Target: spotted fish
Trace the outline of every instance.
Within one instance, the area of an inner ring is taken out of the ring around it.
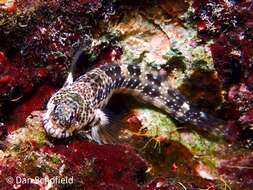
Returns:
[[[201,111],[196,107],[190,104],[190,102],[175,89],[170,88],[165,85],[162,77],[157,70],[148,73],[138,65],[134,64],[109,64],[92,69],[73,81],[73,77],[70,72],[66,84],[57,92],[51,97],[47,105],[47,111],[44,116],[44,126],[47,133],[51,136],[57,138],[66,138],[81,130],[89,129],[91,138],[99,143],[104,143],[103,137],[103,131],[110,131],[110,126],[108,118],[103,110],[114,93],[125,93],[136,97],[143,102],[151,104],[156,107],[167,113],[178,121],[184,123],[188,123],[194,125],[201,130],[209,133],[218,137],[222,132],[223,122],[207,113]]]

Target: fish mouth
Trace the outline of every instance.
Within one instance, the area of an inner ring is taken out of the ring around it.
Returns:
[[[72,136],[72,132],[66,131],[66,129],[58,128],[60,127],[55,127],[55,126],[51,120],[52,119],[49,119],[48,115],[44,115],[43,120],[44,126],[44,130],[45,128],[46,133],[52,137],[60,139],[63,138],[67,138],[71,136]]]

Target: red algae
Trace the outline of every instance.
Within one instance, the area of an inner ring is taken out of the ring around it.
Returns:
[[[98,0],[84,1],[80,0],[75,2],[55,1],[38,1],[26,2],[18,1],[15,6],[22,11],[11,16],[5,12],[1,14],[1,23],[7,23],[0,27],[0,38],[1,42],[0,49],[7,57],[3,64],[4,69],[1,69],[1,75],[5,74],[7,75],[11,73],[15,80],[8,83],[4,89],[1,89],[0,93],[9,97],[12,90],[19,88],[23,94],[28,94],[30,89],[34,88],[40,79],[47,80],[57,85],[62,84],[66,76],[70,64],[71,56],[78,47],[84,47],[88,49],[92,38],[90,34],[93,27],[87,27],[90,25],[95,25],[96,19],[90,19],[89,15],[97,11],[98,19],[103,20],[103,15],[106,16],[106,10],[101,10],[112,4],[103,4]],[[103,14],[100,18],[99,14]]]
[[[126,121],[127,126],[128,124],[128,129],[132,131],[133,132],[139,133],[137,132],[139,132],[142,125],[141,122],[138,117],[137,114],[133,113],[133,114],[127,116]]]
[[[11,62],[8,60],[3,52],[1,52],[1,56],[0,73],[0,94],[3,95],[7,93],[9,93],[12,88],[17,86],[18,84],[22,82],[23,81],[19,81],[19,80],[22,76],[23,75],[22,71],[17,69],[17,68],[13,66]],[[28,73],[23,73],[25,74],[27,74]],[[27,81],[28,83],[30,82],[28,81]]]
[[[112,46],[105,44],[100,45],[104,47],[100,47],[100,46],[95,49],[99,48],[100,50],[98,51],[102,52],[98,55],[98,57],[96,61],[96,66],[99,66],[107,64],[114,62],[118,60],[120,60],[122,53],[123,53],[121,48],[116,46]]]
[[[5,62],[6,57],[4,53],[5,52],[0,51],[0,59],[1,65],[4,60]]]
[[[9,133],[15,130],[25,124],[25,121],[32,111],[39,110],[43,108],[48,100],[52,95],[55,91],[55,89],[47,85],[42,85],[44,86],[39,87],[33,95],[27,99],[23,100],[22,103],[14,108],[13,109],[10,113],[8,113],[9,116],[8,121],[6,124]]]
[[[233,157],[228,160],[223,160],[225,161],[221,162],[219,169],[219,173],[224,176],[226,176],[227,179],[231,180],[234,185],[233,187],[236,189],[251,190],[253,186],[253,180],[252,163],[253,159],[252,155],[248,154],[243,154],[245,155],[240,155]]]
[[[149,190],[166,190],[170,189],[171,190],[178,190],[182,188],[183,187],[178,184],[170,184],[168,179],[164,178],[158,178],[154,180],[144,188],[142,189]]]
[[[170,178],[165,178],[161,177],[153,180],[147,185],[142,189],[145,190],[180,190],[185,189],[190,190],[203,189],[214,190],[218,190],[218,189],[215,184],[210,182],[205,185],[204,184],[201,188],[197,187],[189,181],[182,179],[178,179],[178,181],[175,181]]]
[[[253,26],[252,22],[253,18],[253,9],[252,2],[248,1],[225,1],[207,0],[206,2],[195,0],[193,5],[195,9],[195,14],[197,22],[197,26],[199,29],[199,37],[205,40],[209,39],[213,39],[214,42],[211,46],[212,55],[215,67],[219,77],[222,81],[227,95],[225,98],[224,106],[222,107],[223,111],[226,115],[226,119],[233,119],[237,120],[240,118],[239,122],[250,125],[250,115],[249,111],[252,107],[252,86],[251,82],[252,74],[252,68],[253,51],[252,44]],[[225,113],[228,107],[230,107],[230,113]],[[245,90],[241,90],[244,85]]]
[[[66,145],[58,145],[53,148],[46,147],[42,150],[49,154],[55,153],[59,154],[65,160],[66,166],[66,175],[70,176],[74,176],[75,185],[87,189],[116,189],[120,188],[133,190],[138,188],[138,183],[143,183],[145,178],[145,173],[147,166],[145,162],[142,158],[138,156],[132,148],[128,146],[118,145],[99,145],[85,141],[81,141]]]
[[[195,17],[199,31],[199,36],[204,41],[209,40],[213,40],[211,48],[214,65],[219,77],[223,84],[224,92],[224,102],[219,111],[218,114],[227,121],[227,125],[226,125],[228,132],[232,138],[231,141],[236,143],[235,139],[248,142],[244,144],[247,148],[252,147],[252,122],[253,93],[252,88],[252,70],[253,50],[252,46],[253,26],[253,6],[252,1],[231,1],[209,0],[203,1],[195,0],[193,4],[195,11]],[[237,154],[232,156],[228,155],[225,161],[221,165],[219,171],[230,183],[232,189],[253,189],[252,179],[253,173],[249,163],[253,161],[250,155],[242,150],[236,150]],[[202,24],[205,23],[205,28]],[[201,25],[197,23],[202,23]]]

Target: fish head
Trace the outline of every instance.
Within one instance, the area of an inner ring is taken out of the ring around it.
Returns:
[[[89,107],[87,103],[81,96],[76,93],[69,93],[65,92],[65,93],[61,92],[63,93],[57,93],[51,97],[47,105],[47,110],[43,118],[44,126],[46,133],[55,138],[66,138],[72,136],[74,132],[80,129],[87,124],[88,121]]]

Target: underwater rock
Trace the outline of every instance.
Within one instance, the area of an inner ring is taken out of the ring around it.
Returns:
[[[0,188],[7,189],[127,189],[131,190],[152,189],[207,189],[211,190],[252,188],[251,150],[247,150],[250,146],[241,147],[240,136],[245,125],[252,127],[252,73],[251,69],[252,55],[252,6],[249,1],[222,1],[210,0],[202,1],[194,0],[192,8],[189,3],[182,0],[176,1],[111,1],[89,0],[67,1],[61,0],[39,1],[19,0],[21,1],[9,1],[8,5],[0,6],[0,128],[0,175]],[[77,76],[84,73],[81,67],[85,67],[84,71],[93,67],[113,62],[138,64],[146,68],[157,68],[171,88],[177,89],[203,109],[227,121],[226,131],[231,138],[229,142],[211,140],[192,130],[192,126],[181,124],[165,114],[145,105],[137,103],[128,97],[120,99],[114,104],[115,110],[123,113],[123,119],[129,130],[129,135],[124,144],[112,145],[99,145],[77,136],[68,139],[58,140],[48,137],[45,133],[42,122],[43,111],[32,111],[45,109],[46,102],[52,94],[61,87],[68,71],[73,53],[80,47],[85,48]],[[45,180],[55,176],[73,178],[73,184],[54,184]],[[24,180],[33,179],[29,184],[16,184],[7,180],[20,175]],[[39,182],[34,181],[36,176],[43,180]]]

